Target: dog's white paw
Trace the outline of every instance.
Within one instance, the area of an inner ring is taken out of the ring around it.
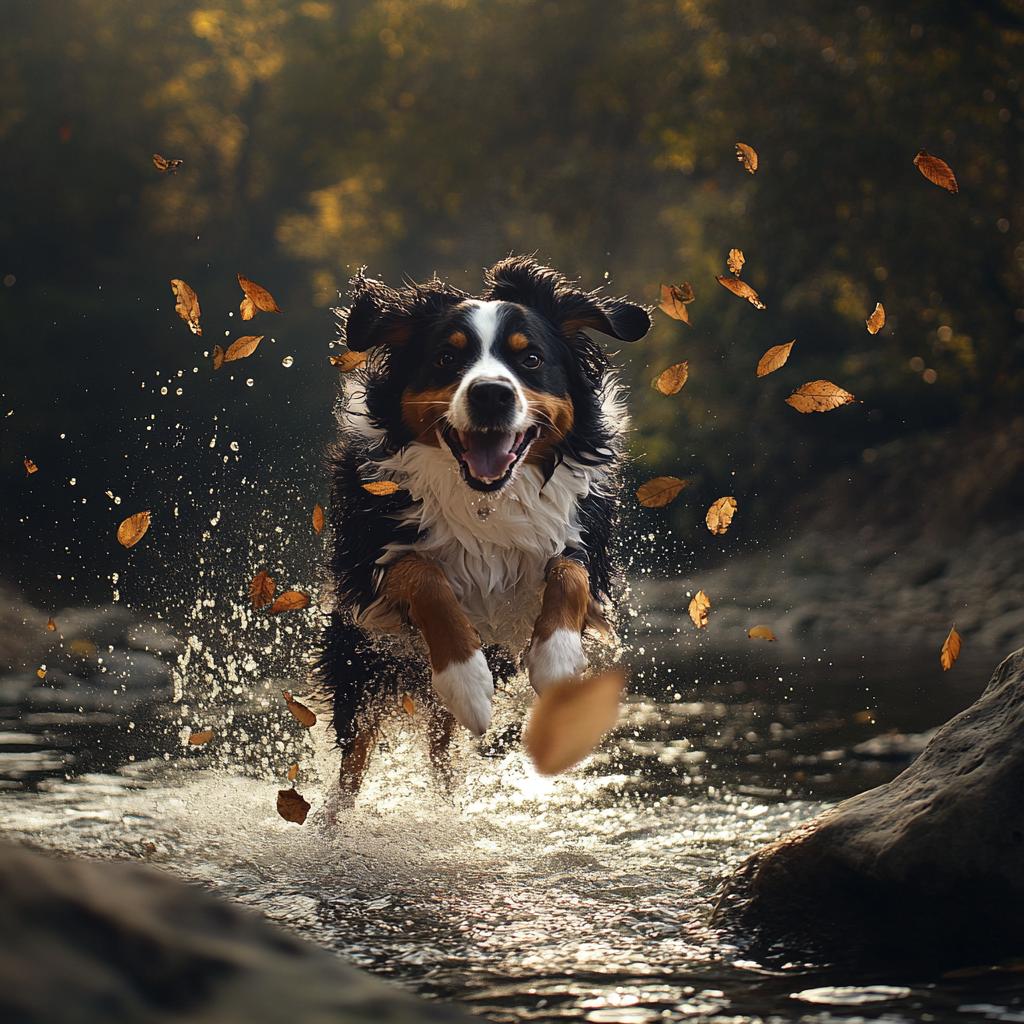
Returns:
[[[580,675],[587,669],[588,661],[583,651],[580,634],[568,629],[556,629],[548,640],[533,643],[528,653],[526,661],[530,683],[538,695],[553,683]]]
[[[482,651],[477,650],[468,660],[447,665],[443,670],[433,672],[432,685],[444,704],[460,724],[476,735],[482,735],[489,727],[491,715],[491,703],[494,692],[493,680]]]

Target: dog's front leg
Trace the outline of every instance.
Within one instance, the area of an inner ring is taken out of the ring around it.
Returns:
[[[490,722],[491,706],[494,691],[492,677],[481,649],[478,635],[459,606],[458,600],[440,568],[417,555],[407,555],[388,569],[382,591],[390,601],[408,609],[409,620],[421,633],[427,645],[432,669],[432,685],[444,704],[461,724],[477,736],[485,732]]]
[[[530,649],[526,659],[530,683],[538,694],[551,684],[584,673],[588,663],[582,648],[582,637],[590,595],[588,573],[581,565],[569,559],[559,558],[553,560],[548,567],[541,611],[535,623]]]

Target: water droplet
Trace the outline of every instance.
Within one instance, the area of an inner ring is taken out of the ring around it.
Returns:
[[[287,356],[282,359],[282,365],[285,367],[291,367],[294,361],[292,356]]]
[[[166,386],[162,386],[160,390],[161,395],[167,395],[168,393],[168,389]]]
[[[70,478],[70,484],[71,486],[75,486],[77,482],[76,478]]]
[[[183,390],[182,388],[178,388],[177,390],[176,388],[176,395],[180,396],[181,395],[183,394]]]
[[[232,441],[230,444],[230,449],[235,452],[239,452],[239,445],[237,441]]]
[[[246,380],[246,385],[250,387],[254,386],[254,379],[250,378]]]

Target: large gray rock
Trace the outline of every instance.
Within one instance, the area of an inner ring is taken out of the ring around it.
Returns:
[[[955,964],[1024,954],[1024,648],[1000,663],[980,700],[938,730],[915,763],[893,781],[848,800],[750,857],[730,880],[715,912],[714,922],[728,938],[760,954],[814,951],[826,956],[874,956]]]
[[[135,864],[55,860],[15,846],[0,845],[0,1020],[14,1024],[208,1024],[338,1024],[342,1022],[411,1022],[459,1024],[470,1019],[453,1007],[425,1002],[344,964],[322,949],[285,933],[245,909],[220,900],[156,870]]]

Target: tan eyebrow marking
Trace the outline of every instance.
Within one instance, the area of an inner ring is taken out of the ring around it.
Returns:
[[[515,332],[510,335],[508,339],[509,346],[515,351],[521,351],[527,347],[529,343],[529,339],[521,333]]]
[[[461,331],[454,332],[447,341],[454,347],[461,349],[465,348],[467,341],[467,336]]]

